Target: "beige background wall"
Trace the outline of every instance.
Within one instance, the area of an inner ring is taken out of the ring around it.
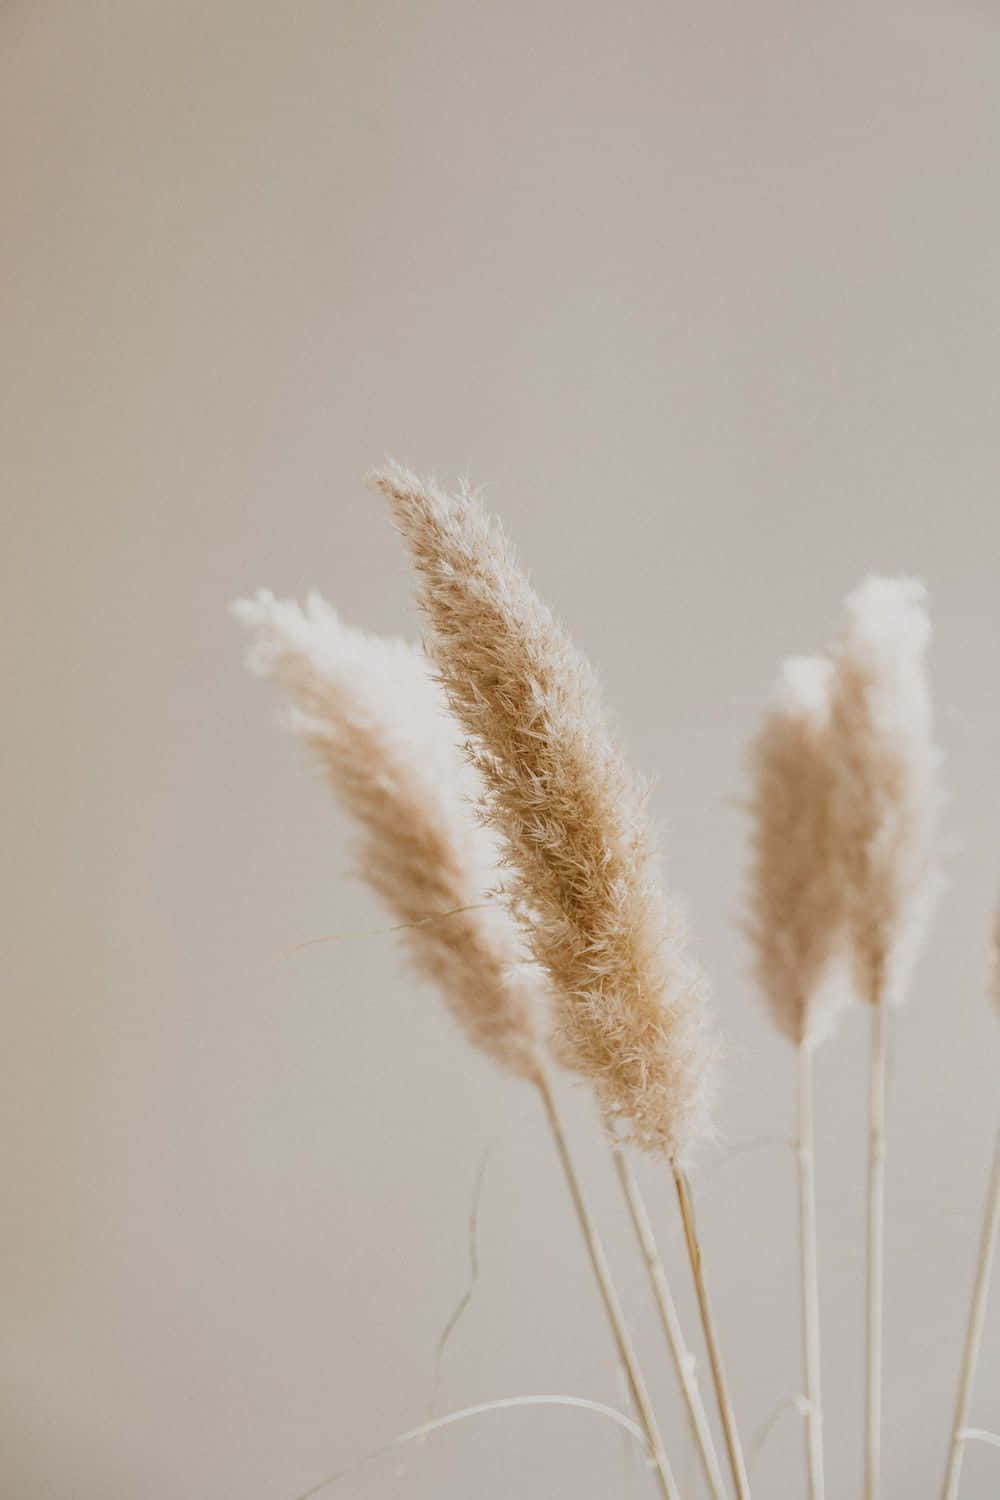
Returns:
[[[486,1148],[478,1291],[445,1359],[440,1409],[513,1393],[564,1391],[620,1402],[609,1346],[534,1102],[463,1049],[431,996],[405,981],[375,905],[347,877],[342,823],[271,720],[275,702],[244,676],[228,600],[263,583],[290,594],[318,584],[350,617],[384,630],[416,629],[403,555],[361,477],[386,452],[450,478],[467,469],[507,519],[539,583],[595,658],[637,763],[655,773],[672,878],[689,896],[733,1050],[722,1124],[730,1147],[793,1130],[792,1060],[759,1017],[738,925],[746,847],[741,754],[781,654],[822,644],[844,592],[868,569],[917,571],[929,582],[937,630],[933,666],[951,775],[954,882],[898,1038],[891,1092],[886,1493],[901,1500],[936,1492],[998,1093],[1000,1049],[988,1002],[988,927],[1000,869],[997,458],[1000,19],[983,3],[463,3],[9,0],[0,9],[3,170],[4,767],[4,1025],[0,1051],[2,1492],[20,1500],[284,1500],[427,1414],[437,1337],[464,1285],[471,1186]],[[703,1224],[738,1407],[748,1434],[797,1383],[793,1156],[771,1146],[703,1164]],[[624,1494],[619,1434],[581,1413],[530,1411],[488,1419],[371,1466],[331,1495],[603,1500]],[[859,1493],[863,1016],[819,1062],[822,1266],[832,1496]],[[607,1234],[677,1453],[683,1432],[636,1256],[613,1219]],[[801,1435],[787,1415],[757,1465],[759,1497],[801,1494]],[[566,1090],[603,1217],[618,1205],[583,1095]],[[1000,1304],[991,1319],[976,1421],[1000,1426]],[[998,1493],[1000,1455],[972,1452],[964,1500]],[[679,1278],[668,1183],[654,1168],[644,1175]],[[288,946],[331,931],[355,936],[285,957]]]

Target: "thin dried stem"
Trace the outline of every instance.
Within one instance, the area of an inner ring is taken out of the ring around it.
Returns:
[[[984,1429],[974,1428],[964,1428],[959,1434],[961,1441],[979,1441],[991,1446],[1000,1447],[1000,1434]]]
[[[821,1387],[820,1324],[818,1289],[812,1050],[807,1043],[799,1047],[799,1120],[798,1179],[799,1183],[802,1345],[803,1367],[808,1408],[806,1416],[807,1454],[811,1500],[825,1500]]]
[[[547,1073],[543,1069],[538,1073],[537,1084],[579,1224],[629,1387],[632,1400],[644,1431],[663,1500],[680,1500],[680,1494],[666,1455],[646,1385],[626,1324],[602,1244],[584,1198],[581,1184]]]
[[[985,1323],[986,1312],[992,1277],[997,1237],[1000,1226],[1000,1132],[997,1134],[992,1173],[982,1231],[966,1341],[962,1364],[948,1459],[943,1491],[943,1500],[957,1500],[965,1442],[970,1436],[997,1443],[996,1438],[977,1429],[967,1429],[966,1425]]]
[[[459,1423],[482,1416],[514,1409],[541,1407],[567,1407],[598,1415],[620,1427],[625,1435],[644,1447],[646,1440],[641,1428],[623,1414],[604,1404],[585,1398],[562,1394],[542,1394],[499,1398],[460,1409],[412,1428],[370,1451],[348,1468],[330,1473],[306,1490],[298,1493],[294,1500],[311,1500],[325,1489],[357,1473],[369,1463],[409,1443],[422,1441],[434,1433]]]
[[[653,1291],[684,1398],[692,1434],[713,1500],[723,1500],[725,1487],[710,1427],[696,1377],[694,1359],[687,1347],[665,1268],[661,1259],[644,1199],[624,1149],[612,1143],[612,1155],[647,1269]]]
[[[807,1416],[808,1400],[802,1393],[795,1393],[780,1400],[765,1420],[751,1436],[749,1447],[749,1463],[751,1468],[755,1466],[766,1444],[786,1412],[795,1411],[804,1418]]]
[[[733,1481],[739,1500],[750,1500],[750,1485],[732,1403],[729,1393],[707,1292],[700,1245],[697,1234],[690,1184],[685,1173],[674,1164],[673,1174],[684,1230],[686,1245],[697,1297],[702,1328],[708,1353]]]
[[[867,1342],[866,1383],[865,1500],[878,1500],[881,1486],[881,1432],[883,1337],[885,1176],[885,1117],[887,1008],[883,1000],[871,1006],[871,1038],[869,1084],[869,1137],[866,1314]]]

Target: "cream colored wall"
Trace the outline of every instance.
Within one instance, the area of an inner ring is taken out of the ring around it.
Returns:
[[[917,571],[928,580],[937,629],[933,666],[953,789],[954,883],[896,1043],[890,1136],[887,1495],[933,1495],[941,1466],[981,1196],[996,1116],[1000,1049],[986,997],[990,913],[1000,874],[997,459],[1000,21],[987,4],[588,3],[86,3],[7,2],[0,11],[5,223],[2,256],[5,490],[5,1017],[0,1065],[2,1492],[20,1500],[284,1500],[427,1414],[436,1339],[464,1285],[471,1186],[486,1148],[478,1291],[445,1359],[441,1409],[512,1393],[566,1391],[621,1402],[610,1350],[534,1101],[465,1051],[431,996],[406,982],[375,906],[347,877],[343,826],[272,721],[274,700],[244,676],[227,601],[261,583],[291,594],[317,584],[352,618],[382,630],[415,630],[405,560],[362,476],[386,452],[448,478],[468,470],[507,519],[538,582],[597,661],[636,762],[656,775],[672,878],[689,896],[732,1046],[722,1127],[731,1146],[792,1131],[792,1064],[759,1016],[738,924],[745,850],[741,755],[780,655],[822,644],[843,593],[868,569]],[[793,1158],[776,1147],[704,1163],[701,1216],[737,1404],[748,1435],[797,1382]],[[523,1412],[485,1420],[370,1468],[330,1494],[528,1500],[622,1496],[620,1436],[582,1413]],[[859,1492],[864,1028],[860,1013],[819,1063],[822,1276],[832,1496]],[[683,1430],[648,1299],[583,1095],[567,1099],[675,1453]],[[802,1439],[788,1416],[758,1466],[758,1497],[801,1494]],[[992,1317],[975,1420],[999,1425],[1000,1306]],[[998,1455],[970,1454],[964,1500],[997,1493]],[[664,1173],[645,1176],[678,1278],[681,1267]],[[290,945],[330,932],[349,939],[285,956]]]

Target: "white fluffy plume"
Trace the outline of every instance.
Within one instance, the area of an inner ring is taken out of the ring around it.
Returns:
[[[236,602],[232,611],[255,636],[247,661],[254,673],[275,678],[291,699],[290,726],[313,747],[340,803],[360,825],[359,871],[401,924],[414,967],[439,986],[450,1009],[470,1041],[520,1076],[535,1077],[542,981],[538,970],[527,962],[518,930],[502,902],[490,893],[498,878],[493,835],[477,821],[468,793],[475,795],[474,775],[457,742],[457,730],[422,652],[404,641],[379,637],[349,626],[318,595],[310,595],[305,609],[261,591],[255,600]]]
[[[832,650],[835,670],[830,719],[835,775],[834,802],[856,987],[869,1003],[901,1000],[943,882],[939,860],[939,824],[944,801],[941,774],[942,753],[933,741],[932,710],[924,660],[931,635],[924,586],[914,579],[869,577],[846,599],[844,623]]]

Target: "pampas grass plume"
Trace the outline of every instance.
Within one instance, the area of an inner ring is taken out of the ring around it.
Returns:
[[[276,679],[293,702],[288,724],[313,748],[340,803],[359,826],[358,870],[400,923],[414,968],[439,986],[449,1008],[470,1041],[512,1072],[535,1079],[542,983],[538,970],[527,962],[517,925],[491,890],[497,879],[494,837],[475,819],[467,792],[475,793],[473,778],[456,742],[456,728],[421,651],[402,641],[379,637],[349,626],[315,593],[305,609],[261,591],[254,600],[236,602],[232,610],[255,637],[247,661],[254,673]]]
[[[832,650],[835,669],[830,718],[835,773],[834,806],[856,985],[860,995],[871,1003],[901,1000],[943,883],[939,859],[939,823],[944,801],[941,774],[942,754],[933,741],[931,703],[924,661],[931,634],[924,586],[914,579],[869,577],[847,598],[842,628]]]
[[[816,1044],[829,1036],[846,990],[839,981],[837,955],[843,940],[844,906],[832,805],[833,779],[829,722],[833,664],[824,657],[792,657],[783,664],[776,689],[751,750],[753,835],[750,892],[750,934],[754,944],[756,975],[777,1029],[794,1044]]]
[[[387,497],[422,579],[421,603],[431,627],[429,644],[452,708],[468,734],[486,790],[486,813],[503,838],[506,861],[513,869],[512,893],[537,959],[552,980],[558,1030],[567,1057],[594,1084],[607,1119],[623,1123],[639,1145],[681,1160],[707,1129],[714,1045],[707,1036],[705,982],[686,954],[685,922],[660,886],[643,790],[630,774],[606,727],[593,671],[531,587],[502,531],[467,490],[452,495],[394,465],[373,475],[373,483]]]

